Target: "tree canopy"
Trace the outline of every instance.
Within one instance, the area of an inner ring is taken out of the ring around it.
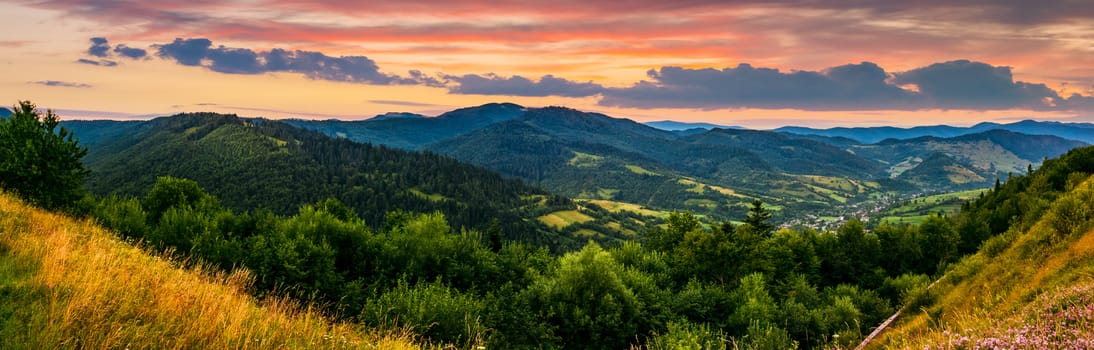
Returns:
[[[28,101],[20,101],[14,108],[12,114],[5,119],[0,120],[0,187],[16,194],[34,205],[49,209],[56,209],[70,207],[84,195],[83,179],[90,172],[85,169],[80,159],[87,154],[87,149],[80,146],[70,131],[63,127],[58,127],[59,119],[50,109],[43,114],[39,112],[34,104]]]

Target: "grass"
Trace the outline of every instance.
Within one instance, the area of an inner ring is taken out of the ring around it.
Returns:
[[[569,165],[574,167],[585,168],[595,167],[599,166],[604,157],[596,155],[574,151],[574,156],[568,162]]]
[[[428,200],[432,202],[439,202],[449,199],[441,194],[429,194],[424,192],[416,188],[412,188],[407,191],[416,197]]]
[[[594,220],[593,218],[576,210],[567,210],[565,211],[559,211],[544,215],[539,217],[538,220],[547,225],[558,229],[562,229],[576,223],[582,223]]]
[[[119,240],[111,233],[89,221],[81,221],[29,207],[5,194],[0,194],[0,349],[95,348],[160,348],[169,349],[192,348],[231,349],[312,348],[416,349],[409,331],[381,332],[350,324],[332,322],[312,307],[273,297],[257,301],[246,291],[253,278],[248,271],[220,272],[200,264],[190,264],[150,253],[139,246]]]
[[[634,173],[641,175],[659,176],[660,175],[656,173],[648,170],[636,165],[625,165],[626,169]]]
[[[998,348],[1036,348],[1083,349],[1094,348],[1094,240],[1093,219],[1087,212],[1085,233],[1062,234],[1052,227],[1060,214],[1055,206],[1026,232],[1006,232],[987,241],[979,253],[965,258],[951,267],[930,292],[935,301],[919,310],[910,310],[899,325],[883,334],[879,342],[870,345],[875,348],[952,349]],[[1062,197],[1080,200],[1087,204],[1094,195],[1094,178],[1090,178],[1074,191]]]

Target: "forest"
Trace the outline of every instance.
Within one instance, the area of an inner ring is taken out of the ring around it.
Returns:
[[[852,347],[900,306],[930,303],[927,286],[963,255],[975,252],[991,237],[1039,217],[1059,195],[1094,173],[1094,147],[1085,147],[1046,162],[1039,170],[1009,178],[950,216],[931,215],[921,225],[882,225],[869,228],[854,219],[834,231],[774,227],[770,212],[761,201],[754,201],[741,223],[706,224],[690,212],[672,212],[662,225],[648,224],[634,239],[605,244],[589,241],[579,248],[553,252],[546,245],[512,238],[524,236],[520,226],[457,226],[440,210],[390,210],[382,218],[361,216],[357,210],[334,196],[298,204],[294,213],[280,208],[233,208],[190,178],[158,177],[141,193],[104,196],[87,195],[80,184],[69,184],[62,196],[51,196],[48,189],[21,190],[24,183],[4,180],[0,186],[31,201],[97,221],[127,240],[230,270],[244,268],[255,274],[254,295],[283,295],[318,304],[331,316],[371,327],[412,329],[420,342],[473,348],[674,349],[683,344],[702,344],[704,348],[774,349]],[[0,168],[3,179],[17,179],[27,168],[23,162],[49,162],[33,151],[50,149],[79,158],[84,155],[62,128],[59,139],[46,137],[42,147],[7,147]],[[16,129],[28,135],[53,135],[56,122],[30,123],[30,111],[18,108],[11,118],[0,123],[0,140],[17,140]],[[60,172],[65,179],[87,175],[80,164],[71,164]]]

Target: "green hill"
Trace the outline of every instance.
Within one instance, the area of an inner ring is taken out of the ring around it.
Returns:
[[[335,198],[348,205],[371,225],[381,225],[388,212],[399,210],[415,212],[443,212],[455,226],[485,229],[497,218],[505,231],[524,236],[511,238],[554,244],[564,244],[547,227],[526,219],[524,211],[539,208],[539,198],[549,196],[546,192],[514,180],[504,179],[492,172],[434,154],[406,151],[336,139],[274,121],[246,119],[217,114],[185,114],[151,120],[130,134],[95,144],[84,161],[93,172],[86,181],[89,191],[101,196],[144,194],[161,175],[195,180],[220,199],[226,207],[239,211],[264,209],[281,215],[295,213],[301,204],[314,203],[327,198]],[[83,130],[77,129],[77,135],[83,137]]]
[[[333,323],[313,308],[286,299],[273,297],[257,300],[248,293],[253,277],[248,271],[221,272],[201,264],[196,265],[149,253],[146,249],[121,240],[92,222],[80,221],[27,206],[7,194],[0,193],[0,349],[99,348],[223,348],[242,349],[300,348],[414,349],[409,335],[401,331],[391,334],[344,323]]]

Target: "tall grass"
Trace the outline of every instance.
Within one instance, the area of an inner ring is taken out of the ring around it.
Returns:
[[[413,349],[412,335],[405,331],[385,332],[342,323],[334,323],[312,308],[281,298],[268,298],[258,302],[246,292],[253,278],[247,271],[220,272],[201,264],[188,264],[153,254],[137,245],[121,241],[91,221],[81,221],[29,207],[8,195],[0,193],[0,349],[92,348],[224,349],[312,348]]]

